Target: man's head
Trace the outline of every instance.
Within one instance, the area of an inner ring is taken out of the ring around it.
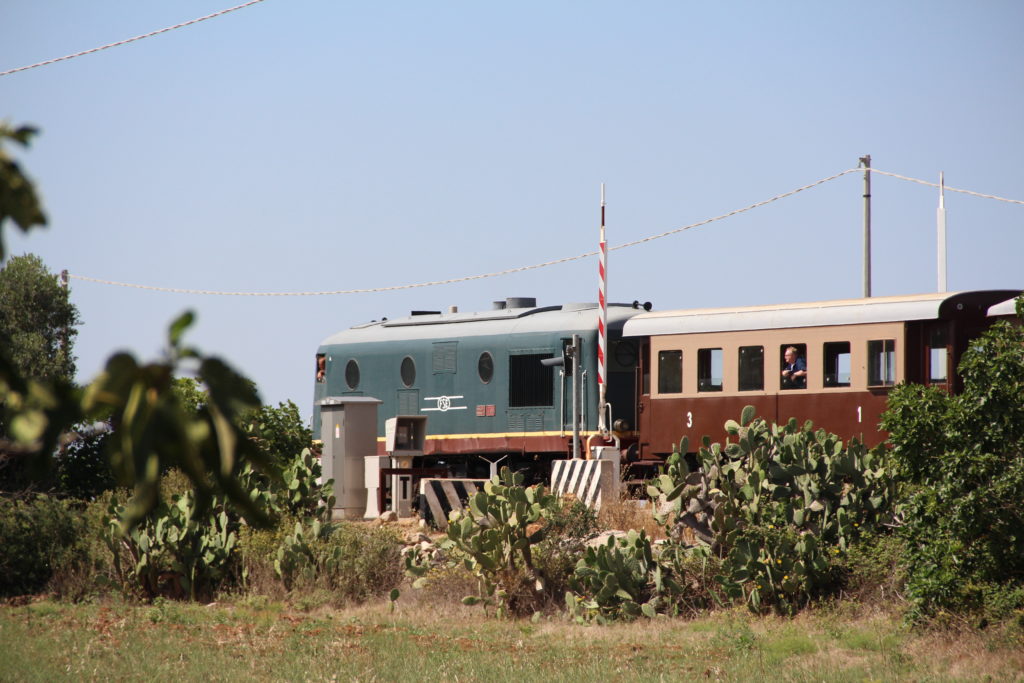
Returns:
[[[787,347],[784,353],[784,358],[786,363],[794,363],[798,356],[798,351],[796,347],[792,346]]]

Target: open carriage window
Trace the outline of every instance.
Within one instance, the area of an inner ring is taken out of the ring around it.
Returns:
[[[928,384],[934,384],[943,385],[948,383],[948,335],[945,327],[937,327],[932,329],[929,335],[928,356]]]
[[[326,382],[326,358],[325,354],[316,354],[316,383],[322,383]]]
[[[895,384],[896,368],[895,340],[888,339],[886,340],[872,340],[868,342],[868,386],[891,386]]]
[[[698,349],[698,392],[719,392],[723,390],[723,350],[719,348]]]
[[[801,389],[807,388],[806,344],[784,344],[780,346],[781,381],[780,385],[782,390]]]
[[[779,361],[782,368],[780,386],[784,389],[807,389],[807,344],[782,344],[778,349]]]
[[[824,387],[849,387],[851,370],[851,346],[849,342],[826,342],[823,347],[824,371]]]

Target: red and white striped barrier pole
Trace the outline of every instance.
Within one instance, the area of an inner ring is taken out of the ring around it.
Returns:
[[[606,422],[607,405],[606,400],[607,354],[607,247],[605,235],[605,188],[602,182],[601,187],[601,215],[599,257],[599,284],[598,301],[599,307],[598,330],[598,373],[597,377],[599,392],[599,430],[605,438],[608,434],[608,426]]]

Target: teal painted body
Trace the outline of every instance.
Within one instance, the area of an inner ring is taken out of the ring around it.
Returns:
[[[582,429],[589,432],[598,429],[597,334],[598,310],[593,304],[575,304],[566,306],[517,308],[466,314],[427,314],[355,327],[327,338],[317,350],[324,361],[323,380],[315,384],[314,403],[328,396],[371,396],[382,401],[378,414],[377,434],[383,438],[385,420],[396,415],[427,415],[427,436],[433,453],[491,453],[514,450],[537,452],[564,452],[571,429],[572,383],[570,367],[548,367],[539,362],[541,358],[560,358],[575,333],[582,345],[580,374]],[[608,312],[609,366],[607,398],[613,407],[613,418],[623,417],[631,424],[635,402],[636,355],[632,341],[621,341],[622,326],[628,318],[642,311],[630,306],[611,305]],[[509,445],[514,438],[531,438],[527,445]],[[319,412],[314,410],[314,434],[319,434]]]

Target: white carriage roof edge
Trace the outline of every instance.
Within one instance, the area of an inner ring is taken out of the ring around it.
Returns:
[[[481,312],[426,314],[360,324],[333,334],[321,341],[320,348],[339,344],[438,339],[562,330],[597,329],[597,304],[572,303],[559,306],[545,306],[516,309],[489,310]],[[643,311],[628,304],[608,304],[608,321],[610,329],[616,329],[629,317]]]
[[[1015,306],[1016,302],[1016,298],[1011,298],[1001,303],[991,306],[988,310],[988,315],[992,317],[1000,316],[1015,315],[1016,311]]]
[[[933,319],[938,318],[942,304],[951,298],[985,292],[961,291],[908,295],[766,305],[743,307],[675,310],[642,313],[631,318],[624,326],[623,335],[629,337],[710,332],[718,332],[846,325]],[[992,297],[1011,296],[1014,290],[991,290]]]

